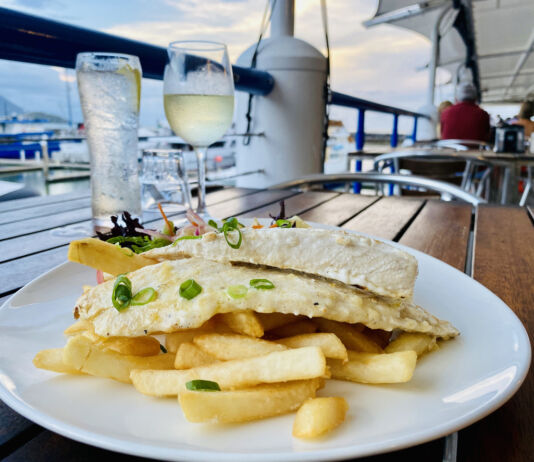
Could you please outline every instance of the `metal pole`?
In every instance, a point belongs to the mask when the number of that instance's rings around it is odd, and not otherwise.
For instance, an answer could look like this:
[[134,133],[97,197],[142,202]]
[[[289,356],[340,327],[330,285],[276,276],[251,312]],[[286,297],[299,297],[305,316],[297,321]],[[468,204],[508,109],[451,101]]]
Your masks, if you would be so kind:
[[271,0],[271,8],[273,8],[271,20],[271,37],[290,36],[294,36],[294,0]]
[[431,40],[432,42],[432,52],[429,67],[429,78],[427,98],[427,105],[431,106],[434,105],[436,74],[440,51],[440,29],[441,23],[446,14],[451,10],[450,6],[443,9],[437,19],[433,27]]
[[[358,116],[356,138],[356,149],[358,152],[362,151],[365,143],[365,130],[364,126],[365,124],[365,109],[358,109]],[[353,192],[357,194],[361,193],[361,183],[355,182],[353,185]],[[355,172],[361,172],[362,168],[362,160],[355,160]]]
[[418,121],[418,117],[414,117],[414,121],[412,134],[411,138],[412,138],[413,143],[415,143],[417,139],[417,131]]
[[390,140],[390,146],[393,148],[397,147],[398,143],[398,115],[394,113],[393,126],[392,132]]

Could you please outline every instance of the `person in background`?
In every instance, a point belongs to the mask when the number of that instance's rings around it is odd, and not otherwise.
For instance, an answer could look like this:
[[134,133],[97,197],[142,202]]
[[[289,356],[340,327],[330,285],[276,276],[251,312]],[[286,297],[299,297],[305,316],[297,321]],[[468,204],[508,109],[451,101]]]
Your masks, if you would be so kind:
[[443,100],[439,105],[437,109],[438,115],[438,119],[439,121],[437,125],[437,133],[438,137],[441,137],[441,115],[445,109],[452,106],[453,104],[452,102],[448,100]]
[[477,91],[474,85],[469,82],[462,82],[457,86],[456,93],[456,103],[442,112],[440,120],[441,124],[441,139],[454,139],[469,140],[488,141],[490,136],[490,117],[488,113],[479,107],[476,103],[477,95]]
[[534,101],[524,101],[521,105],[520,110],[516,118],[511,122],[516,125],[520,125],[524,127],[525,139],[529,138],[534,131],[534,121],[531,120],[534,114]]

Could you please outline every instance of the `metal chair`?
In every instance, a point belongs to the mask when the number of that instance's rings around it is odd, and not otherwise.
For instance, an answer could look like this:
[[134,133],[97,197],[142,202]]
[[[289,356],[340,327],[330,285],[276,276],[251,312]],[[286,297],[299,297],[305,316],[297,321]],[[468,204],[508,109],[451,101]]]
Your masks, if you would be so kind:
[[[481,158],[464,155],[462,151],[454,148],[414,148],[395,151],[376,157],[374,163],[374,170],[380,172],[392,165],[395,171],[405,168],[418,175],[429,177],[435,180],[459,184],[460,188],[477,196],[488,196],[490,187],[490,175],[493,167],[491,163]],[[484,171],[477,173],[476,171],[476,166],[484,166]]]
[[319,184],[341,182],[360,182],[384,184],[389,184],[408,185],[420,187],[439,193],[444,201],[453,198],[469,203],[475,207],[486,202],[483,198],[470,193],[459,187],[446,182],[438,181],[422,177],[410,175],[388,174],[373,172],[356,172],[354,173],[326,174],[320,174],[310,175],[280,183],[272,186],[268,189],[284,189],[295,188],[308,189],[305,187],[314,184]]

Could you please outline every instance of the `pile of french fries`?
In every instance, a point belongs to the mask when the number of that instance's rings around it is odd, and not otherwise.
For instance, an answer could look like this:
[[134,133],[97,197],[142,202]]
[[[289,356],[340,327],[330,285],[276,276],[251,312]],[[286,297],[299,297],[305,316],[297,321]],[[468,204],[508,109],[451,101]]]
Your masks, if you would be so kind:
[[[348,406],[342,397],[316,397],[317,391],[323,387],[325,379],[337,379],[370,384],[401,383],[411,380],[419,356],[436,348],[436,339],[422,334],[402,333],[391,342],[389,332],[370,330],[361,325],[352,325],[319,318],[309,319],[287,314],[260,314],[249,311],[217,315],[199,328],[176,331],[159,337],[163,343],[155,336],[102,338],[96,335],[89,321],[79,320],[66,329],[67,342],[65,347],[40,351],[34,358],[34,366],[56,372],[97,376],[132,384],[142,394],[157,397],[177,397],[185,417],[192,422],[210,422],[237,423],[270,417],[298,410],[294,423],[293,436],[301,438],[317,438],[343,423]],[[221,391],[212,392],[188,390],[185,384],[197,380],[205,380],[217,383]]]
[[[98,337],[90,321],[80,319],[64,331],[68,339],[65,347],[40,351],[33,360],[36,367],[60,373],[93,375],[131,384],[141,393],[155,397],[177,397],[185,417],[192,422],[239,423],[297,411],[292,434],[299,438],[316,438],[334,429],[344,421],[348,406],[343,397],[316,397],[317,391],[323,387],[326,379],[335,379],[367,384],[388,384],[408,382],[412,378],[418,357],[437,348],[436,338],[428,335],[403,332],[393,338],[390,332],[369,329],[363,325],[342,323],[322,318],[311,318],[279,313],[265,314],[246,311],[218,314],[199,328],[182,330],[157,336],[129,337]],[[83,239],[70,244],[69,259],[109,273],[110,278],[153,263],[141,255],[127,254],[124,249],[95,239]],[[220,391],[193,390],[187,385],[199,380],[215,382]]]

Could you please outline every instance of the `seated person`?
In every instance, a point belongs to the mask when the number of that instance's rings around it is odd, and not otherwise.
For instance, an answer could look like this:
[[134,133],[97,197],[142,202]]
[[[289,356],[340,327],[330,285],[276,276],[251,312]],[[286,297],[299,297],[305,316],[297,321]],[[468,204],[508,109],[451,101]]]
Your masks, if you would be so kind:
[[488,113],[479,107],[476,103],[477,95],[477,91],[474,85],[469,82],[463,82],[458,85],[456,91],[456,104],[449,107],[444,110],[441,115],[441,139],[450,139],[488,141],[490,136],[490,118]]
[[534,121],[531,121],[531,119],[534,114],[534,101],[524,101],[521,106],[519,113],[516,118],[512,123],[516,125],[520,125],[524,127],[525,139],[529,138],[534,131]]

